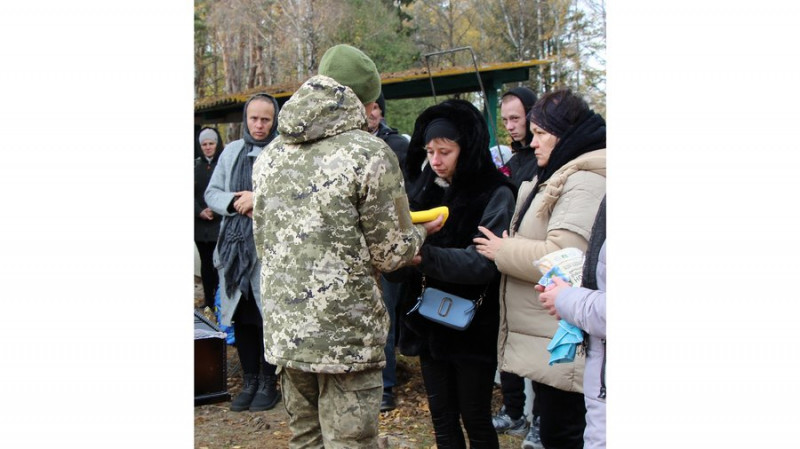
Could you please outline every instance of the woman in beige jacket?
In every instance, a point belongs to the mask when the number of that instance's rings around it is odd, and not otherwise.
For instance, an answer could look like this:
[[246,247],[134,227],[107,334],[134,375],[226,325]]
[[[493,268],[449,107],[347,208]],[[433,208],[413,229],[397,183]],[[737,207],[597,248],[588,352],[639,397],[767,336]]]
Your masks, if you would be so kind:
[[[543,275],[532,263],[538,259],[561,248],[574,247],[585,252],[598,206],[605,194],[605,120],[590,109],[585,101],[567,89],[546,94],[534,105],[528,115],[538,169],[534,178],[521,184],[510,233],[499,236],[484,228],[479,228],[485,236],[473,239],[478,252],[496,263],[502,275],[500,287],[500,326],[498,338],[498,369],[531,378],[536,396],[541,442],[548,448],[582,448],[585,423],[585,410],[582,388],[584,357],[576,357],[575,362],[549,365],[550,355],[546,349],[557,329],[558,324],[541,304],[534,286]],[[522,448],[534,448],[535,435],[528,434]]]

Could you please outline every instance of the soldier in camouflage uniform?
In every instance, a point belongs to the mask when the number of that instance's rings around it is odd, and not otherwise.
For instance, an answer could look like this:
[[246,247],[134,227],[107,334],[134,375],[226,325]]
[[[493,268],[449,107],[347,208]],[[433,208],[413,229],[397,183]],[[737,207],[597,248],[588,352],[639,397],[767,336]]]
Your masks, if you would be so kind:
[[[441,228],[441,219],[422,225],[412,225],[401,171],[393,151],[380,139],[364,131],[366,122],[365,105],[371,105],[379,95],[380,79],[373,62],[356,48],[340,45],[328,50],[320,63],[320,74],[305,82],[279,112],[279,136],[260,154],[253,168],[254,202],[254,233],[258,255],[262,263],[261,278],[266,359],[281,370],[281,387],[293,434],[289,447],[376,448],[382,385],[381,371],[385,364],[384,348],[390,323],[376,279],[377,271],[393,271],[411,260],[417,254],[426,235]],[[345,74],[330,64],[333,56],[336,63],[356,72]]]

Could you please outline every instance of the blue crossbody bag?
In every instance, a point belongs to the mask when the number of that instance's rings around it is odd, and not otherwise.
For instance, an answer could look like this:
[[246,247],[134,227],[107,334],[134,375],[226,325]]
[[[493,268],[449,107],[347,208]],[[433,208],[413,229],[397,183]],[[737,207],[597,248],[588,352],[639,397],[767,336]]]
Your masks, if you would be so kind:
[[478,307],[481,305],[485,295],[485,290],[478,299],[474,301],[451,294],[435,288],[426,288],[425,276],[422,277],[422,291],[419,296],[417,304],[406,314],[408,315],[416,311],[426,319],[450,328],[458,330],[464,330],[468,328],[473,318]]

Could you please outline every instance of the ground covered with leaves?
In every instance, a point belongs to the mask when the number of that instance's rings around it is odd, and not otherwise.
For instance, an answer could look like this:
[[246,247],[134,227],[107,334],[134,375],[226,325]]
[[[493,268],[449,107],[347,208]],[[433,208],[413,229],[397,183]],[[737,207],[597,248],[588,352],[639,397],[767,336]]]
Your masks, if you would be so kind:
[[[230,401],[197,406],[194,410],[194,448],[199,449],[287,449],[290,432],[288,425],[288,416],[281,401],[274,409],[262,412],[230,412]],[[397,374],[398,384],[395,388],[397,409],[381,413],[379,419],[379,444],[381,448],[416,449],[435,449],[435,440],[420,371],[418,358],[398,355]],[[241,369],[234,346],[227,346],[227,380],[228,392],[233,398],[241,391],[242,385]],[[521,445],[521,438],[500,434],[500,449],[518,449]],[[493,410],[498,410],[501,403],[500,388],[496,386],[493,399]],[[195,307],[202,305],[202,288],[195,285]],[[208,308],[204,315],[215,323],[213,315]]]

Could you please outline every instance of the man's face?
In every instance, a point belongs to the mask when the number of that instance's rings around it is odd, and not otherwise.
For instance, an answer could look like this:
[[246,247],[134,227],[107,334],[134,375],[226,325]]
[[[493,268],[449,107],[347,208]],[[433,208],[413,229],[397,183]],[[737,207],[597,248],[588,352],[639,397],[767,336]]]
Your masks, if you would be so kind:
[[365,104],[365,110],[367,114],[367,124],[368,132],[373,133],[377,130],[381,119],[382,119],[382,112],[377,102],[373,102]]
[[248,130],[251,136],[257,140],[264,140],[268,135],[274,120],[274,107],[271,101],[264,99],[255,99],[248,104],[246,112]]
[[513,141],[520,142],[524,142],[526,136],[528,131],[528,125],[523,105],[520,99],[513,95],[504,96],[501,106],[501,117],[504,125],[511,137]]

